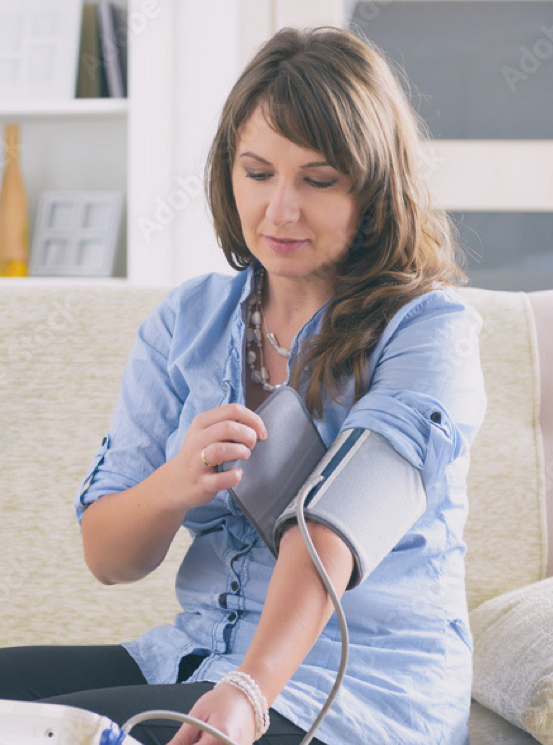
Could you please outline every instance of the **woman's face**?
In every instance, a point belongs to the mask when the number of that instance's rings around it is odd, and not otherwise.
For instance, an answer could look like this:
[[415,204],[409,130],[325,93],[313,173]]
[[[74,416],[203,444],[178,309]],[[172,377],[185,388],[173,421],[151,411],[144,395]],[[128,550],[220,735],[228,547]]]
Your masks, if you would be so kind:
[[335,264],[344,254],[352,241],[359,222],[358,200],[349,192],[352,184],[351,178],[330,166],[319,152],[299,146],[277,133],[267,123],[259,105],[242,127],[232,171],[233,191],[245,241],[249,250],[265,267],[270,274],[297,279],[332,279]]

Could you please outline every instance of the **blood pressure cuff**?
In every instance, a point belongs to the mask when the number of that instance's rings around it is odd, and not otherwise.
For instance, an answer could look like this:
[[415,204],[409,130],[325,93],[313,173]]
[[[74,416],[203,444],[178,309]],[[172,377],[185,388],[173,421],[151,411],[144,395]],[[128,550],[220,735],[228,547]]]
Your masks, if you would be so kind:
[[424,512],[427,505],[421,471],[399,454],[384,436],[365,428],[354,428],[343,431],[327,450],[299,395],[291,387],[281,386],[257,410],[268,430],[268,439],[256,444],[249,459],[224,462],[219,468],[225,470],[239,466],[244,472],[239,484],[228,492],[276,558],[283,530],[295,519],[298,496],[317,478],[322,477],[322,483],[315,485],[307,496],[305,514],[308,520],[324,524],[340,536],[352,551],[355,566],[348,589],[357,585],[375,568]]
[[[344,431],[331,446],[308,480],[313,482],[320,475],[324,481],[312,489],[306,500],[304,513],[307,520],[323,524],[338,534],[351,550],[354,558],[354,569],[347,590],[355,587],[366,578],[426,510],[427,502],[421,472],[395,450],[385,437],[367,429],[355,428]],[[298,494],[275,521],[273,540],[277,550],[283,531],[296,517]]]

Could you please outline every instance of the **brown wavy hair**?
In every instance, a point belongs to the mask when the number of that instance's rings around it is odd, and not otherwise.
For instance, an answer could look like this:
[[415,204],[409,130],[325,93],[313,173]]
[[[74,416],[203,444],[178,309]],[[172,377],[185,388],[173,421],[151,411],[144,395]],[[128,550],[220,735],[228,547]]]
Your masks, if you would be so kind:
[[324,26],[310,29],[283,28],[261,46],[238,79],[226,100],[206,164],[206,194],[213,216],[217,238],[231,267],[242,271],[255,260],[245,243],[233,194],[231,174],[241,128],[258,104],[263,103],[267,120],[274,130],[297,145],[319,151],[332,166],[353,178],[353,192],[359,200],[361,218],[355,236],[337,268],[334,293],[326,309],[319,332],[310,338],[292,369],[290,383],[297,388],[303,371],[307,369],[310,377],[304,397],[311,414],[322,414],[324,390],[334,400],[339,400],[344,376],[355,376],[355,402],[366,392],[368,381],[368,356],[391,318],[401,306],[417,296],[439,287],[468,284],[468,278],[461,267],[466,258],[453,237],[455,227],[445,211],[433,207],[425,178],[421,144],[428,137],[426,124],[410,104],[393,63],[372,43],[338,27]]

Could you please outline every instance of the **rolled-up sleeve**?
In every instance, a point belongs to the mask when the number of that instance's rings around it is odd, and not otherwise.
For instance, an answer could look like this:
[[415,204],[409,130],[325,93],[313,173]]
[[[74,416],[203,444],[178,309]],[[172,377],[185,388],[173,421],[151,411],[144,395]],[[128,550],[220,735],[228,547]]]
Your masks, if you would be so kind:
[[405,305],[390,322],[374,352],[368,392],[352,407],[340,430],[358,427],[369,429],[384,436],[396,450],[421,472],[424,485],[427,491],[443,474],[445,468],[469,448],[483,420],[487,403],[479,352],[479,337],[483,320],[474,308],[463,301],[454,290],[434,290]]
[[176,313],[172,305],[173,289],[140,326],[124,369],[119,394],[108,432],[103,439],[101,445],[76,493],[74,503],[79,524],[87,506],[104,495],[123,491],[141,482],[165,462],[167,437],[177,428],[186,393],[182,386],[177,390],[170,374],[170,361]]

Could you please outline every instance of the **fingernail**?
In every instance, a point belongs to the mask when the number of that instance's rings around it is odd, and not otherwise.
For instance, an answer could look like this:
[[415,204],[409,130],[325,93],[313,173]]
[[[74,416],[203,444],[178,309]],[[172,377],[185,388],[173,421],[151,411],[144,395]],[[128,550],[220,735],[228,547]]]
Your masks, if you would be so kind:
[[267,431],[268,430],[264,429],[261,434],[260,440],[266,440],[268,435]]

